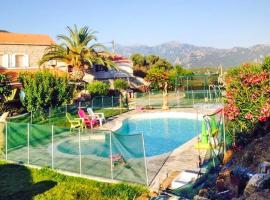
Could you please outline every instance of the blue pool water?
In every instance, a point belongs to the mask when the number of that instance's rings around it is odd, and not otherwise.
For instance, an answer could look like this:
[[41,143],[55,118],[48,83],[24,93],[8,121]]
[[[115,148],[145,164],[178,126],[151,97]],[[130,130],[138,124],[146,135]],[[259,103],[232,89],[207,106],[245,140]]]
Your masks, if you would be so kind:
[[[194,137],[198,134],[197,127],[201,127],[201,122],[191,118],[182,118],[171,117],[168,115],[165,117],[159,117],[152,115],[154,116],[145,118],[143,117],[132,118],[124,120],[122,125],[112,137],[112,147],[113,154],[118,154],[125,155],[125,157],[143,157],[143,149],[142,136],[137,134],[143,133],[144,138],[145,152],[147,157],[155,156],[169,152],[180,146]],[[82,155],[95,155],[101,157],[107,157],[111,154],[109,148],[110,138],[107,134],[103,140],[81,140],[81,151]],[[79,149],[78,140],[70,139],[58,144],[57,149],[61,152],[75,155],[79,155]]]
[[169,152],[173,150],[191,139],[197,135],[196,130],[196,121],[193,119],[177,118],[173,118],[168,117],[164,118],[155,118],[143,119],[139,118],[133,119],[128,119],[124,121],[122,127],[115,132],[122,134],[130,134],[143,133],[144,137],[146,153],[147,156],[153,156],[158,155]]

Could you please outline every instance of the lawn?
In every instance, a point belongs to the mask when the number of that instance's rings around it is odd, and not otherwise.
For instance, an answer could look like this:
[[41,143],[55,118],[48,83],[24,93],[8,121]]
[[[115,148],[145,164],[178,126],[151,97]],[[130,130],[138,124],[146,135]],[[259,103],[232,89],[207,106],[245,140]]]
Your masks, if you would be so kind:
[[20,165],[7,163],[3,161],[0,161],[0,200],[4,199],[15,200],[15,199],[28,200],[34,199],[35,200],[58,200],[60,199],[67,200],[126,200],[133,199],[142,195],[142,194],[146,195],[148,191],[144,186],[124,183],[115,184],[105,183],[82,178],[63,175],[56,172],[48,168],[36,169],[30,168]]
[[[46,117],[47,115],[43,113],[43,116],[38,114],[38,112],[35,112],[33,118],[33,124],[46,125],[53,125],[61,127],[69,127],[70,125],[67,121],[64,112],[60,113],[57,113],[53,115],[49,118]],[[97,109],[93,111],[96,112],[103,112],[105,116],[105,118],[109,118],[120,114],[128,111],[129,110],[125,108],[121,109],[103,108],[105,109]],[[18,118],[11,119],[10,122],[21,123],[30,123],[31,121],[31,117],[30,113],[26,115]],[[75,113],[70,113],[74,116],[72,117],[78,117],[75,110]]]

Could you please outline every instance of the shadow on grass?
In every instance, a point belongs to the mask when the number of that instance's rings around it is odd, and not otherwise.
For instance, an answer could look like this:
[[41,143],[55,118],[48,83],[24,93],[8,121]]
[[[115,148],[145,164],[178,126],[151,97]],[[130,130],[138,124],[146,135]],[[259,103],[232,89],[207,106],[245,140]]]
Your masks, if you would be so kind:
[[57,183],[53,181],[45,180],[47,181],[41,181],[37,183],[33,183],[32,177],[31,175],[31,171],[27,168],[25,166],[13,164],[7,164],[3,165],[0,165],[0,200],[7,200],[5,199],[12,200],[18,199],[23,200],[29,200],[33,199],[33,197],[46,191],[51,189],[52,188],[57,185]]

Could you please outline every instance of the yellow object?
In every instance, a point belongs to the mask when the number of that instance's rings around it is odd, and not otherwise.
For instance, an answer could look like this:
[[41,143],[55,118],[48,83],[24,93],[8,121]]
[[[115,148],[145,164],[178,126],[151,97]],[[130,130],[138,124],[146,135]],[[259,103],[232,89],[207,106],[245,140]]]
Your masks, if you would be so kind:
[[6,101],[10,101],[14,100],[17,90],[17,88],[16,88],[14,89],[13,89],[11,94],[8,96],[6,96],[4,95]]
[[199,142],[195,144],[195,148],[198,149],[210,149],[211,148],[209,144],[207,143],[203,143]]

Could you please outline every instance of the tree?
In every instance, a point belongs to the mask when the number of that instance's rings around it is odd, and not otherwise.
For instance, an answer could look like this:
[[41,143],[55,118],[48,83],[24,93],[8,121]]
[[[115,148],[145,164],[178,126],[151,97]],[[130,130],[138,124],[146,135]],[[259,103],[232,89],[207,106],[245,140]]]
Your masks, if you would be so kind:
[[104,82],[98,81],[94,81],[90,83],[87,86],[88,91],[92,94],[95,95],[99,95],[104,96],[108,94],[109,92],[109,88],[110,88],[109,84],[108,84]]
[[114,89],[119,91],[122,92],[130,87],[129,86],[129,85],[127,81],[122,79],[116,79],[114,82]]
[[163,92],[163,104],[162,109],[166,110],[166,109],[170,108],[168,106],[168,89],[171,85],[170,86],[169,75],[169,66],[166,66],[158,65],[156,66],[151,68],[148,72],[146,77],[146,81],[150,82],[150,87],[152,88],[161,89]]
[[159,56],[153,55],[149,55],[145,57],[145,58],[147,65],[151,66],[152,65],[156,63],[160,58]]
[[170,70],[169,75],[170,84],[173,85],[175,85],[178,77],[181,76],[189,75],[193,75],[194,74],[191,70],[187,69],[185,69],[181,66],[179,65],[175,65],[173,69]]
[[91,30],[86,26],[79,29],[78,29],[76,25],[72,28],[67,25],[68,35],[69,36],[61,34],[57,36],[57,39],[61,41],[61,45],[54,44],[47,48],[39,63],[40,66],[44,64],[49,61],[54,60],[64,62],[73,68],[72,76],[74,80],[82,80],[85,74],[85,70],[92,66],[96,64],[103,65],[109,68],[116,67],[114,63],[109,59],[102,55],[98,50],[98,49],[103,51],[105,48],[103,45],[96,43],[97,39],[95,35],[97,33]]
[[133,54],[131,57],[132,62],[133,60],[133,65],[135,66],[139,66],[140,67],[145,66],[146,62],[145,57],[143,55],[136,53],[137,54]]

